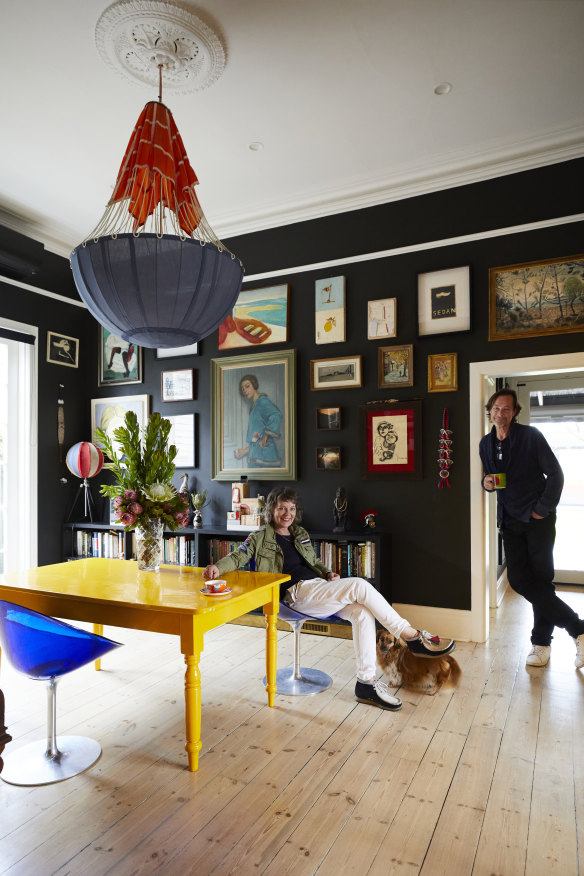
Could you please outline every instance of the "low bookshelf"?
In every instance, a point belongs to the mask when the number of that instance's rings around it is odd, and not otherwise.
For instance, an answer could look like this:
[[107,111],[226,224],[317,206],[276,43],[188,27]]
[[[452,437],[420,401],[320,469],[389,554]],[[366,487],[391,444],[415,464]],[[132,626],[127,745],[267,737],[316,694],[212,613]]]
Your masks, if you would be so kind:
[[[370,529],[343,532],[311,531],[310,535],[317,557],[328,567],[343,577],[356,576],[367,578],[386,599],[391,602],[391,537],[389,533]],[[208,526],[199,528],[188,527],[164,534],[164,563],[203,567],[236,549],[251,531],[242,527],[235,529]],[[74,560],[86,557],[110,557],[130,560],[135,557],[133,532],[125,532],[123,527],[104,523],[81,522],[64,524],[64,560]],[[351,639],[351,624],[340,619],[334,623],[315,620],[304,623],[303,631]],[[264,626],[263,613],[259,610],[237,619],[235,623],[257,626]],[[278,621],[279,629],[291,629],[284,621]]]

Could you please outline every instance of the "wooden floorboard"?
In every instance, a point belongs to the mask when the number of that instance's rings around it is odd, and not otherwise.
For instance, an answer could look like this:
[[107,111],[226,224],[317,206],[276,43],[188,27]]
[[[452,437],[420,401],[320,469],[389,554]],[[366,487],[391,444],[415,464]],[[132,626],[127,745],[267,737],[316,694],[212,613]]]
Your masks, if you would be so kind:
[[[299,876],[386,876],[393,873],[427,876],[584,876],[584,671],[573,668],[574,644],[561,630],[554,639],[551,662],[544,670],[524,667],[529,646],[530,608],[512,592],[492,615],[490,639],[486,644],[459,643],[456,654],[464,672],[459,688],[430,697],[402,688],[403,709],[393,714],[358,704],[354,698],[354,660],[351,640],[302,635],[302,662],[332,674],[333,687],[313,697],[276,696],[276,708],[268,709],[261,679],[265,671],[264,630],[230,624],[208,633],[200,665],[203,681],[203,746],[198,773],[188,773],[184,748],[184,663],[175,637],[111,629],[105,632],[125,645],[105,657],[101,673],[88,666],[61,680],[58,693],[58,732],[91,735],[102,743],[103,756],[91,770],[62,784],[23,789],[0,783],[0,873],[15,876],[165,874]],[[15,748],[45,734],[45,694],[42,686],[21,677],[4,662],[0,676],[6,699],[6,720]],[[292,663],[293,634],[278,631],[278,654],[280,666]],[[562,596],[584,616],[584,591],[572,587]]]

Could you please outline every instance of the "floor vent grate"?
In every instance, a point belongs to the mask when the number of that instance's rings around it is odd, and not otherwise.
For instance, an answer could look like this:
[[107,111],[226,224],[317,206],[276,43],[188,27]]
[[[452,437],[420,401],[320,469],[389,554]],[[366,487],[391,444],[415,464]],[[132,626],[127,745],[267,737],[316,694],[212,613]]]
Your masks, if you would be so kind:
[[302,630],[307,632],[316,633],[324,635],[330,635],[330,624],[325,624],[313,622],[305,622],[303,625]]

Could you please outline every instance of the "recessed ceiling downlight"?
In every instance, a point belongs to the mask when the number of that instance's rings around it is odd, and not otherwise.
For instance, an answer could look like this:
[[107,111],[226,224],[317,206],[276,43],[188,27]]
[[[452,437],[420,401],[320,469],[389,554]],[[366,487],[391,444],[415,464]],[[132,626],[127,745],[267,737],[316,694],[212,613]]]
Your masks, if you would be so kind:
[[251,151],[258,152],[263,150],[264,146],[263,142],[259,141],[252,141],[249,145],[249,147],[248,147]]
[[445,82],[440,83],[435,87],[434,92],[438,96],[447,94],[451,92],[453,87],[451,83],[445,81]]

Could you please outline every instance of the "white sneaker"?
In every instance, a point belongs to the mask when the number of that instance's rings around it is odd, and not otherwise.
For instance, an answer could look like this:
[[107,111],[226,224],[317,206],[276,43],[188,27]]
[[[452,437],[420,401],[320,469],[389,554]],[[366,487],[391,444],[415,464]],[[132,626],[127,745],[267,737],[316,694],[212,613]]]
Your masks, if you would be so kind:
[[[551,651],[551,646],[532,645],[531,650],[527,656],[526,661],[526,665],[533,666],[545,666],[549,662]],[[582,636],[583,641],[582,646],[582,665],[584,665],[584,636]]]
[[574,639],[576,646],[576,655],[574,663],[575,667],[578,668],[584,667],[584,633]]

